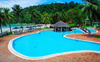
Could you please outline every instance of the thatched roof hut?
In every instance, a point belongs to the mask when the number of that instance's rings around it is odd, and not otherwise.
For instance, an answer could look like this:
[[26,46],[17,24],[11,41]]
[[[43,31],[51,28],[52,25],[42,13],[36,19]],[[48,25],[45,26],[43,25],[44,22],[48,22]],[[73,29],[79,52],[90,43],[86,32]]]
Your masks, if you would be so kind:
[[54,31],[58,31],[58,30],[62,32],[63,31],[68,31],[68,30],[70,26],[66,23],[62,22],[64,21],[60,21],[58,22],[53,25],[54,29]]
[[70,27],[68,24],[63,22],[64,21],[60,21],[56,23],[52,26],[55,27]]

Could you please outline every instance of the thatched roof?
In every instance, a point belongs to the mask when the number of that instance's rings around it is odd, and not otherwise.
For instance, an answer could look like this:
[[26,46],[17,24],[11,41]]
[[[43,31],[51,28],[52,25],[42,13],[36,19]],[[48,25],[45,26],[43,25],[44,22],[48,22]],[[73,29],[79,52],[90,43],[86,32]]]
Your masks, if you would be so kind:
[[55,27],[71,27],[62,21],[60,21],[56,23],[52,26]]

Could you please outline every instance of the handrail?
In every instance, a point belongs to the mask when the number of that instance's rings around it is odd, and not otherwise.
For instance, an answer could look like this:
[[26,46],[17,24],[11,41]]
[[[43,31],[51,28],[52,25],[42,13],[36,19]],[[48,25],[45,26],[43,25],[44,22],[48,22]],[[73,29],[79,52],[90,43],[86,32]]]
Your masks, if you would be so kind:
[[90,34],[91,33],[90,30],[86,29],[88,28],[77,26],[73,26],[69,28],[71,28],[75,27],[79,28],[86,33]]

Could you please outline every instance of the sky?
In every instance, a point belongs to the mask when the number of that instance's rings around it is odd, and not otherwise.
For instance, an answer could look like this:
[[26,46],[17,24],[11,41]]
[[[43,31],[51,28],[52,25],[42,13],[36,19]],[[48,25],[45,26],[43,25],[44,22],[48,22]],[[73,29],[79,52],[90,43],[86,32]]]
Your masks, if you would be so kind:
[[19,5],[23,8],[35,5],[48,4],[53,3],[51,2],[56,3],[54,2],[58,3],[56,2],[62,3],[66,3],[64,2],[70,3],[68,2],[74,1],[76,3],[77,2],[78,3],[82,3],[82,0],[0,0],[0,7],[4,7],[12,9],[10,8],[13,7],[14,4],[18,4]]

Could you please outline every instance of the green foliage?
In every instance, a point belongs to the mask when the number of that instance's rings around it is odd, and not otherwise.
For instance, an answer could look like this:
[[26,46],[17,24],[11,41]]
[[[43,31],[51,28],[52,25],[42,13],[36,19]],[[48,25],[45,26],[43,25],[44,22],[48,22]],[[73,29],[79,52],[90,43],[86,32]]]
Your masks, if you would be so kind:
[[63,13],[59,12],[56,12],[52,13],[52,20],[53,18],[52,24],[53,24],[61,20],[61,14]]
[[92,28],[95,26],[83,26],[87,28],[89,27],[93,27]]
[[5,8],[3,9],[4,13],[4,17],[7,24],[9,24],[10,31],[11,33],[11,28],[10,23],[12,18],[12,14],[8,12],[11,10],[7,8]]
[[20,5],[16,5],[16,3],[12,8],[15,18],[16,19],[14,19],[16,23],[21,23],[20,17],[21,15],[22,7],[21,9]]
[[83,13],[87,13],[87,17],[89,18],[90,24],[92,27],[92,22],[97,21],[98,23],[98,25],[100,25],[98,20],[100,20],[99,18],[100,14],[100,12],[97,11],[100,10],[100,4],[99,0],[82,0],[88,2],[88,3],[83,4],[85,5],[82,9],[82,10]]
[[49,14],[45,12],[44,12],[42,16],[41,17],[41,23],[48,24],[50,24],[52,20],[51,16]]
[[0,38],[1,38],[5,36],[12,35],[12,32],[8,32],[10,33],[0,36]]
[[[13,13],[14,18],[12,20],[14,21],[10,23],[37,23],[35,24],[39,23],[44,20],[43,18],[43,14],[44,12],[48,13],[47,19],[50,20],[44,23],[54,23],[55,23],[59,21],[60,20],[64,21],[65,23],[67,19],[67,17],[66,19],[67,15],[66,11],[68,11],[68,10],[76,7],[77,5],[78,7],[78,3],[74,3],[73,1],[69,3],[64,2],[66,3],[55,3],[40,5],[27,7],[23,9],[19,6],[21,5],[17,5],[15,4],[12,8],[13,11],[10,13]],[[41,22],[43,23],[45,22]]]
[[76,26],[76,24],[75,23],[71,24],[70,23],[67,25],[72,26]]
[[[12,8],[13,11],[8,13],[9,17],[9,19],[7,19],[7,17],[6,16],[6,20],[9,20],[13,22],[8,22],[11,23],[22,23],[20,24],[25,23],[33,23],[37,24],[42,23],[49,24],[53,24],[61,20],[67,23],[72,23],[74,27],[76,24],[77,26],[77,24],[81,26],[85,25],[90,26],[86,24],[88,23],[86,23],[87,16],[88,18],[91,22],[95,22],[95,20],[100,20],[100,7],[99,10],[97,5],[99,5],[96,0],[95,4],[90,0],[91,1],[85,0],[86,1],[89,3],[80,3],[82,4],[74,3],[73,1],[69,3],[55,3],[40,5],[27,7],[22,9],[20,6],[21,5],[14,5]],[[2,24],[3,22],[9,23],[6,21],[3,21]],[[4,19],[3,17],[2,19]]]
[[99,26],[96,26],[96,28],[99,28]]
[[27,16],[29,21],[31,22],[29,23],[39,23],[41,19],[41,15],[40,12],[31,7],[30,7],[28,12],[27,10],[27,15],[25,16]]
[[6,22],[4,17],[3,8],[0,8],[0,29],[2,34],[2,29],[1,25],[6,26]]
[[[37,10],[41,12],[41,13],[46,12],[48,13],[61,12],[62,10],[67,11],[70,9],[71,9],[77,6],[78,4],[79,3],[75,3],[72,1],[69,3],[64,2],[66,3],[54,3],[42,5],[34,6],[30,6]],[[26,7],[25,9],[27,9]]]
[[95,37],[95,38],[99,38],[100,40],[100,35],[96,36]]

